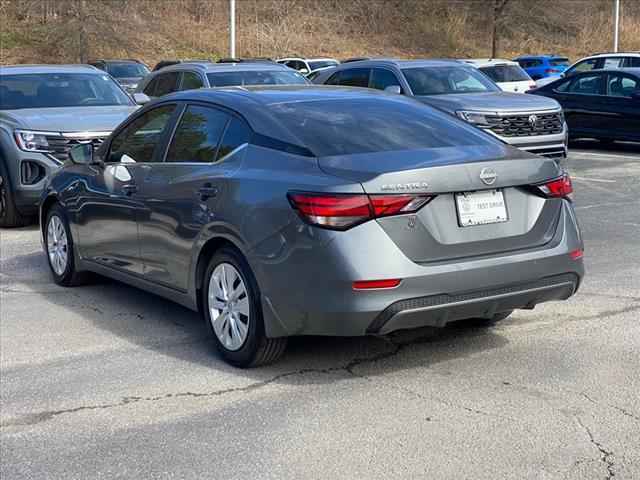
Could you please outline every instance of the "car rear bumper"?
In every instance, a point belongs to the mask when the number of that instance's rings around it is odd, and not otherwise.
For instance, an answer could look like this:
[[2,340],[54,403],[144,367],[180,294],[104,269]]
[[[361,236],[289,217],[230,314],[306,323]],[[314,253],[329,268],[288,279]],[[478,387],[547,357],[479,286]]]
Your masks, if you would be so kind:
[[[566,201],[554,238],[548,243],[540,247],[477,257],[421,264],[409,260],[376,222],[368,222],[352,229],[346,236],[341,231],[321,248],[298,247],[287,252],[287,259],[281,262],[272,257],[268,264],[256,270],[262,291],[267,334],[271,336],[300,335],[321,335],[354,336],[389,333],[394,330],[424,326],[442,326],[451,321],[474,317],[488,317],[498,312],[520,308],[531,308],[540,303],[568,298],[576,292],[584,273],[583,259],[573,259],[570,253],[583,247],[573,209]],[[375,290],[354,290],[351,285],[355,280],[401,279],[401,284],[395,288]]]

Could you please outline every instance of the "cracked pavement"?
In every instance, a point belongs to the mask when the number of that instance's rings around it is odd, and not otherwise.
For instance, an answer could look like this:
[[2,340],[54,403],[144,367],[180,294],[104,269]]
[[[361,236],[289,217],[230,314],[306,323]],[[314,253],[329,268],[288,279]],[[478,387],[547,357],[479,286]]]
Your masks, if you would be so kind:
[[622,145],[609,153],[589,143],[576,144],[567,165],[574,180],[576,206],[585,239],[587,276],[580,292],[568,302],[544,304],[532,311],[520,311],[489,330],[464,321],[441,330],[423,329],[381,338],[294,338],[284,358],[275,365],[253,370],[236,370],[218,359],[199,316],[179,306],[111,280],[75,289],[61,289],[51,282],[35,228],[0,231],[0,475],[1,479],[53,478],[67,479],[108,478],[268,478],[361,479],[411,478],[460,479],[640,479],[640,153]]

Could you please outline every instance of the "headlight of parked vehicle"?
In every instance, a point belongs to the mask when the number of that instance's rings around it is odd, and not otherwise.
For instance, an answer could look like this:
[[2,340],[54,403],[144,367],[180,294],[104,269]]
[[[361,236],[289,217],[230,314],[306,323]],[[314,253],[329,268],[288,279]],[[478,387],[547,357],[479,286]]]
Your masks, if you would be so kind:
[[462,119],[470,123],[482,128],[488,128],[491,126],[487,118],[488,114],[487,113],[470,111],[457,111],[456,114]]
[[43,132],[22,130],[15,130],[14,134],[17,145],[22,150],[30,152],[50,152],[51,150],[46,137],[47,133]]

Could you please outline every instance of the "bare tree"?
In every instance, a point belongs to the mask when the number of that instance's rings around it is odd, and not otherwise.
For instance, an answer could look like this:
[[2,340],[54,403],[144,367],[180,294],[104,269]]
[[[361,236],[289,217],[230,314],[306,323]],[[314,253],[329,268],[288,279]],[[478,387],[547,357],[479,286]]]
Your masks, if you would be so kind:
[[493,0],[492,32],[492,47],[491,58],[497,58],[498,42],[498,28],[503,18],[504,9],[510,0]]

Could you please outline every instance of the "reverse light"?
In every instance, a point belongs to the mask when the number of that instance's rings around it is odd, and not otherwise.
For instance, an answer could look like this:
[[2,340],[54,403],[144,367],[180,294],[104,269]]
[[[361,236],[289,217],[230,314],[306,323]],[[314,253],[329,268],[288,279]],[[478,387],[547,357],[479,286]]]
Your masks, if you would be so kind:
[[359,224],[375,218],[403,214],[414,213],[429,202],[434,196],[421,194],[376,195],[356,194],[334,194],[295,192],[289,192],[288,197],[292,206],[307,223],[325,228],[337,230],[345,230]]
[[15,140],[17,145],[21,150],[31,152],[41,152],[45,153],[51,151],[50,147],[46,138],[46,133],[44,132],[21,130],[15,130],[14,133]]
[[535,186],[535,188],[545,196],[549,198],[563,198],[569,196],[573,192],[572,183],[569,175],[565,173],[560,177],[550,181]]
[[383,289],[387,289],[396,288],[401,283],[401,279],[386,279],[382,280],[376,280],[358,281],[354,281],[352,285],[353,290],[366,290]]

